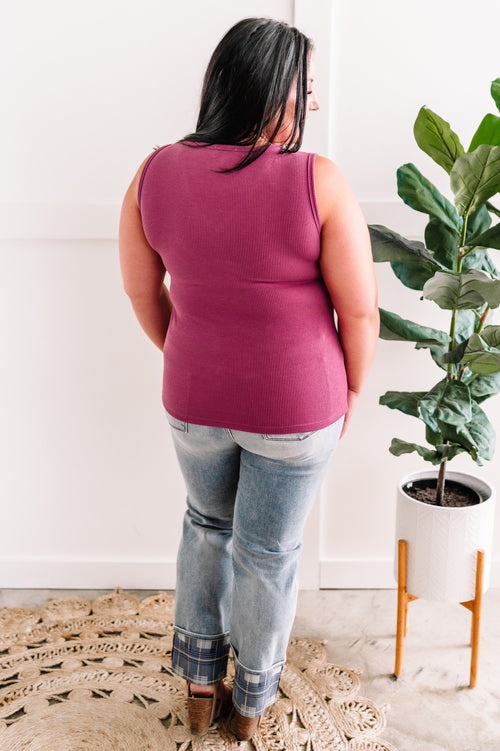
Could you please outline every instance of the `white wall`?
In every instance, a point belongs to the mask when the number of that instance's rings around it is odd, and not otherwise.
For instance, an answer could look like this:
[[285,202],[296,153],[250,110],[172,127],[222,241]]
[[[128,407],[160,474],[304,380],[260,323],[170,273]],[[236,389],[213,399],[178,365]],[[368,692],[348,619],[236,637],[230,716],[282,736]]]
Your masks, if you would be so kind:
[[[447,174],[416,146],[413,136],[413,122],[424,103],[452,124],[467,149],[474,131],[485,113],[497,111],[489,93],[490,82],[500,75],[496,29],[500,20],[500,5],[494,0],[480,0],[472,6],[464,0],[422,0],[418,3],[383,0],[376,2],[337,0],[335,7],[333,122],[333,157],[348,177],[361,203],[368,222],[385,224],[399,232],[421,239],[427,218],[406,207],[396,194],[396,169],[411,161],[451,199]],[[328,477],[322,509],[320,585],[336,587],[391,586],[396,486],[398,479],[408,472],[429,467],[414,454],[396,458],[386,451],[394,435],[409,441],[423,442],[423,429],[417,420],[378,405],[378,397],[387,390],[425,390],[441,378],[426,351],[415,351],[410,344],[381,341],[371,375],[352,425],[338,449]],[[436,326],[436,305],[419,301],[419,293],[404,288],[386,264],[377,265],[380,306],[420,323]],[[457,457],[449,468],[478,473],[500,487],[499,447],[495,459],[480,469],[467,457]],[[492,584],[500,586],[500,521],[497,516]],[[500,397],[483,405],[500,433]],[[442,314],[442,326],[448,331],[448,318]],[[496,263],[500,265],[500,253],[494,250]]]
[[[294,22],[317,39],[318,91],[323,107],[310,124],[303,148],[329,154],[338,162],[352,184],[369,221],[388,224],[403,233],[418,234],[426,221],[405,208],[395,194],[395,168],[412,160],[433,180],[438,172],[413,143],[412,126],[419,107],[425,103],[450,120],[467,145],[477,121],[490,109],[489,82],[500,74],[494,54],[499,15],[496,2],[476,1],[473,14],[465,1],[411,4],[392,1],[228,0],[211,4],[121,0],[92,0],[81,6],[59,0],[22,0],[4,10],[0,66],[7,74],[0,106],[0,157],[4,176],[0,189],[0,331],[2,346],[0,402],[0,587],[171,587],[185,493],[160,405],[161,356],[141,333],[120,286],[116,239],[119,204],[134,171],[153,146],[177,139],[193,128],[203,71],[214,45],[233,22],[247,15],[268,15]],[[377,405],[378,396],[387,389],[421,388],[437,379],[424,363],[427,354],[381,341],[371,378],[350,431],[338,449],[319,505],[309,522],[303,584],[336,587],[393,586],[392,569],[395,482],[400,475],[422,464],[410,457],[395,459],[386,451],[392,435],[419,440],[419,424]],[[381,305],[422,321],[426,305],[392,278],[391,269],[379,268]],[[500,488],[498,459],[482,471]],[[499,584],[500,535],[497,528],[494,584]],[[491,401],[490,414],[499,426],[500,405]],[[455,461],[457,467],[475,468],[470,461]]]

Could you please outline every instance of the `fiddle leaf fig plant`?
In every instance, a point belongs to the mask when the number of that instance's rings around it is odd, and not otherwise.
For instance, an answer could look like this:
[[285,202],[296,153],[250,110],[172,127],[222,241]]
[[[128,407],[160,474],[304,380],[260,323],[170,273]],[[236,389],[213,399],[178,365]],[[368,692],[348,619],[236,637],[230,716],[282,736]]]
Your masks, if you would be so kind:
[[[440,465],[435,502],[442,505],[446,476],[446,462],[460,453],[467,453],[479,464],[492,458],[495,446],[495,431],[480,404],[500,391],[500,326],[491,325],[491,311],[500,306],[500,275],[490,255],[491,250],[500,249],[500,223],[492,224],[492,217],[500,218],[500,209],[491,201],[500,190],[500,116],[488,113],[478,126],[467,152],[448,122],[425,106],[419,112],[414,127],[414,135],[419,147],[449,174],[453,202],[446,197],[410,162],[397,170],[398,195],[412,209],[428,215],[423,242],[409,240],[382,225],[369,225],[374,262],[389,262],[394,273],[404,286],[421,293],[421,299],[432,301],[441,309],[449,312],[448,331],[421,325],[381,308],[380,338],[387,340],[414,342],[416,349],[426,349],[442,373],[437,383],[418,392],[387,391],[380,399],[380,404],[420,419],[425,425],[425,446],[394,438],[389,449],[396,456],[413,452],[435,465]],[[500,77],[491,84],[491,96],[500,111]]]

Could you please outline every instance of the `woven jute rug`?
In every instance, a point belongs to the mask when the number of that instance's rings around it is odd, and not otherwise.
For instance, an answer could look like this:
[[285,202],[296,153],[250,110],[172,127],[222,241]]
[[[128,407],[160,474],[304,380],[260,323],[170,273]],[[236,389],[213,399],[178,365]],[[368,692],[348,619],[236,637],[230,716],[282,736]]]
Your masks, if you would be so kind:
[[277,701],[268,712],[251,742],[238,744],[224,720],[213,726],[204,738],[191,737],[188,724],[185,682],[171,673],[170,664],[173,630],[173,596],[163,592],[141,600],[119,588],[94,600],[53,598],[38,611],[25,608],[3,608],[0,612],[0,751],[228,751],[236,748],[263,751],[396,751],[393,746],[378,738],[385,726],[385,707],[379,708],[371,701],[358,696],[360,671],[326,663],[324,643],[301,638],[291,639]]

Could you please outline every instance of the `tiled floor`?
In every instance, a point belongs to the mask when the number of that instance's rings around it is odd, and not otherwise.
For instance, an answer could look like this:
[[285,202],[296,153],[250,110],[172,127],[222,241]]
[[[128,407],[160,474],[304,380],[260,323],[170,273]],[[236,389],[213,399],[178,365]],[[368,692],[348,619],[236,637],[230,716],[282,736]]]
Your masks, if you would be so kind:
[[[473,690],[468,687],[470,663],[470,613],[461,606],[417,600],[409,605],[409,633],[405,641],[403,673],[396,682],[393,678],[395,648],[396,590],[338,590],[304,591],[300,593],[294,634],[327,640],[328,660],[339,665],[362,668],[360,695],[370,699],[380,706],[390,704],[391,708],[387,713],[387,727],[381,736],[402,751],[500,751],[500,588],[488,592],[484,597],[478,684]],[[90,600],[102,594],[103,590],[0,590],[0,606],[21,606],[37,608],[52,597],[80,596]],[[129,590],[141,599],[156,592]]]

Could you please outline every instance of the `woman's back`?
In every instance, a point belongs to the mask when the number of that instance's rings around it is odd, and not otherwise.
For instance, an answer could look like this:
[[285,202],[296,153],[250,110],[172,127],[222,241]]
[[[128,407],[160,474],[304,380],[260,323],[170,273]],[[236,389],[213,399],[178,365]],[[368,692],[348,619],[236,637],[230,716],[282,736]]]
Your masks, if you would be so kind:
[[[306,114],[320,108],[313,86],[315,74],[311,40],[295,28],[273,19],[249,18],[236,23],[219,42],[206,69],[196,130],[180,142],[157,150],[138,170],[124,198],[120,223],[120,259],[125,288],[141,326],[153,342],[164,351],[164,401],[187,491],[187,507],[177,561],[176,605],[172,658],[172,672],[187,681],[191,733],[205,735],[215,719],[233,707],[232,729],[238,741],[252,738],[267,707],[275,701],[295,610],[298,566],[304,525],[340,435],[345,430],[367,374],[378,335],[376,288],[368,231],[358,203],[337,167],[328,159],[300,152]],[[235,662],[232,701],[224,682],[230,648]],[[342,348],[332,315],[335,306]],[[171,276],[170,291],[164,283],[166,269]]]
[[139,202],[145,234],[151,246],[159,253],[171,278],[172,315],[165,344],[164,404],[168,412],[182,421],[264,433],[290,433],[320,429],[338,419],[346,411],[346,380],[342,352],[333,321],[331,302],[319,272],[320,236],[321,229],[314,189],[314,155],[301,152],[281,154],[279,145],[273,144],[254,162],[238,172],[220,173],[238,163],[249,147],[225,145],[192,146],[180,142],[154,152],[143,171],[139,188]]

